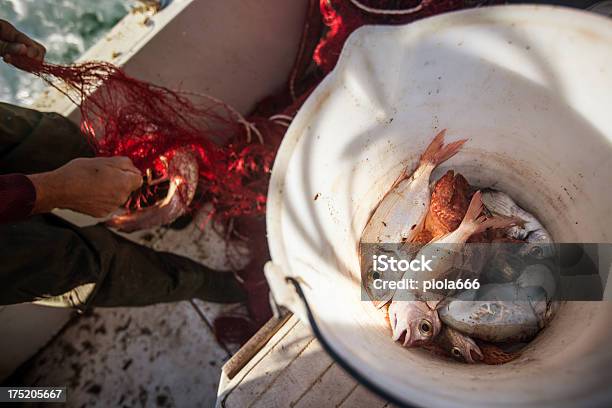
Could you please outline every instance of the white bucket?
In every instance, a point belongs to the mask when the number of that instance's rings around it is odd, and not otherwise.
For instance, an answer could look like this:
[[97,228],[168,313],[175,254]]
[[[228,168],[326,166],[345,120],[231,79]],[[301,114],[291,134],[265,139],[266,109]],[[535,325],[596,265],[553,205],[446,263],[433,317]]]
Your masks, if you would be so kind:
[[[521,205],[537,215],[558,242],[612,242],[612,23],[606,18],[568,9],[537,6],[511,6],[477,9],[438,16],[400,27],[363,27],[350,36],[339,63],[302,108],[283,141],[272,173],[267,218],[272,261],[265,270],[276,300],[308,322],[305,304],[294,290],[299,286],[312,312],[310,322],[323,344],[352,374],[393,401],[409,405],[441,407],[529,407],[612,406],[612,302],[566,302],[550,326],[529,345],[519,359],[501,366],[470,365],[439,359],[420,349],[405,349],[393,342],[384,316],[367,301],[361,301],[357,243],[370,214],[405,166],[414,167],[419,155],[439,129],[448,128],[447,141],[470,138],[460,153],[437,171],[436,177],[450,167],[462,172],[472,184],[497,187],[513,196]],[[289,285],[285,277],[294,277],[298,285]],[[607,300],[611,289],[604,280]]]

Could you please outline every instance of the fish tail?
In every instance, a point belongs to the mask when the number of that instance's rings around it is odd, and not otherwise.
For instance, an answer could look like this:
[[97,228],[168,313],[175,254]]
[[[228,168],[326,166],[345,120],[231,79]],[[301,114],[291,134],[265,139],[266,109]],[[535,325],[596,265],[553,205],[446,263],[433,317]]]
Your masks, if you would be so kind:
[[478,190],[473,196],[463,219],[459,228],[473,229],[477,223],[478,218],[482,212],[484,208],[484,204],[482,202],[482,193]]
[[482,200],[482,191],[477,191],[473,196],[462,222],[458,229],[462,230],[462,234],[466,239],[472,235],[481,232],[491,228],[506,228],[517,225],[519,225],[523,222],[517,217],[508,217],[499,215],[488,218],[482,214],[484,207]]
[[474,233],[479,233],[484,231],[488,229],[498,229],[507,228],[523,224],[523,222],[520,218],[516,217],[509,217],[499,215],[489,218],[484,216],[480,217],[476,220],[476,225]]
[[420,165],[433,163],[436,166],[449,159],[455,155],[467,140],[463,139],[446,145],[444,143],[444,139],[446,132],[446,128],[437,134],[427,148],[421,157],[420,161]]

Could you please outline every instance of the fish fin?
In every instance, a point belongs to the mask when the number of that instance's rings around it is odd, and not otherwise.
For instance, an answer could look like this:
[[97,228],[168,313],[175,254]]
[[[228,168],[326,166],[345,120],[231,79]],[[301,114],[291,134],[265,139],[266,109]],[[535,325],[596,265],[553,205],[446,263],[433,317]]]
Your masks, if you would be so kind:
[[472,364],[477,361],[481,361],[485,358],[480,348],[474,340],[469,337],[466,336],[466,343],[470,344],[469,345],[468,347],[469,359],[471,359],[472,360],[468,362]]
[[385,296],[381,299],[371,301],[376,309],[380,309],[387,305],[392,299],[394,295],[394,292],[387,295]]
[[478,191],[473,195],[465,215],[458,229],[462,231],[464,237],[468,237],[474,234],[482,232],[490,228],[506,228],[522,224],[523,222],[519,217],[508,217],[500,215],[489,217],[481,215],[485,207],[482,201],[482,191]]
[[473,196],[459,228],[467,228],[474,225],[477,221],[484,208],[482,201],[482,193],[478,190]]
[[419,222],[410,232],[405,243],[412,244],[418,244],[415,240],[419,234],[425,230],[425,222],[427,214],[428,213],[426,213]]
[[437,310],[439,306],[440,307],[443,300],[429,300],[431,301],[426,301],[427,306],[432,310]]
[[501,215],[508,217],[515,215],[517,207],[516,203],[507,195],[501,192],[493,190],[485,190],[482,195],[482,201],[487,209],[492,212]]
[[444,143],[444,139],[446,132],[446,128],[437,134],[427,148],[421,157],[420,161],[420,165],[431,163],[436,166],[449,159],[456,154],[467,140],[466,138],[446,145]]
[[498,229],[507,228],[515,226],[519,226],[523,225],[524,221],[517,217],[509,217],[499,215],[488,218],[484,216],[480,217],[475,221],[477,225],[474,233],[482,232],[488,229]]
[[429,162],[434,162],[434,158],[437,153],[443,148],[444,144],[444,137],[446,133],[446,129],[444,129],[438,133],[430,143],[421,157],[420,162],[421,164]]

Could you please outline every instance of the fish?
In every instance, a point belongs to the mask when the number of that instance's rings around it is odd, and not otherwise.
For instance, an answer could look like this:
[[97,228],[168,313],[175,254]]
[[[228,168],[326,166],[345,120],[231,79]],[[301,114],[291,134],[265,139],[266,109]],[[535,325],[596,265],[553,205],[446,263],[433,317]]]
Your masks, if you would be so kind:
[[444,323],[469,336],[492,342],[501,342],[524,341],[529,340],[535,336],[540,329],[535,315],[528,302],[515,302],[499,301],[452,302],[445,308],[440,309],[440,318]]
[[411,301],[396,301],[391,303],[388,310],[393,340],[398,341],[405,347],[414,347],[430,343],[439,333],[442,327],[442,323],[436,310],[437,302]]
[[431,197],[430,184],[430,177],[435,168],[455,155],[468,140],[464,139],[444,145],[445,130],[441,130],[434,138],[421,157],[417,169],[410,173],[407,168],[379,203],[363,232],[361,242],[368,243],[399,243],[407,241],[412,236],[419,231],[429,207]]
[[[459,174],[455,175],[454,170],[450,170],[435,183],[431,195],[430,206],[427,213],[423,229],[415,234],[411,240],[416,248],[428,243],[438,236],[444,235],[457,228],[464,216],[469,204],[469,184],[466,189],[467,181]],[[402,302],[395,302],[389,312],[395,316],[417,312],[420,308],[424,312],[420,324],[414,323],[410,329],[415,335],[404,334],[404,338],[420,337],[415,341],[423,345],[430,343],[431,339],[437,338],[438,331],[442,330],[437,314],[431,312],[437,303],[414,302],[406,301]],[[443,332],[440,346],[449,353],[453,353],[452,346],[444,347],[453,344],[452,339],[456,338],[447,332]],[[466,349],[457,343],[457,351]],[[391,326],[393,330],[398,321],[396,319]],[[401,340],[398,336],[396,340]]]
[[549,233],[535,216],[518,206],[510,196],[502,192],[491,189],[487,189],[483,191],[482,200],[486,208],[493,213],[509,217],[518,217],[525,222],[521,225],[517,225],[508,229],[507,234],[510,238],[527,241],[518,252],[522,256],[530,256],[536,259],[541,260],[553,257],[556,252],[553,239]]
[[417,258],[423,255],[424,259],[433,260],[430,264],[431,271],[421,271],[410,277],[422,281],[429,278],[442,279],[453,271],[460,270],[464,273],[471,272],[473,276],[463,276],[463,278],[477,277],[484,264],[485,254],[480,253],[483,245],[465,245],[467,241],[472,235],[480,233],[490,229],[502,229],[512,227],[518,222],[517,218],[500,215],[489,217],[482,215],[483,210],[482,193],[478,190],[473,196],[461,223],[456,229],[432,241],[426,245],[417,253]]
[[450,355],[454,358],[469,364],[473,364],[479,361],[483,360],[484,356],[480,348],[474,340],[449,326],[445,325],[444,324],[438,337],[436,337],[435,342]]
[[[442,130],[434,138],[420,158],[418,167],[412,172],[407,168],[380,202],[365,227],[360,242],[361,274],[363,288],[376,308],[380,308],[389,302],[393,296],[394,291],[390,289],[376,290],[373,285],[375,278],[371,263],[372,255],[378,251],[387,244],[398,244],[408,241],[421,230],[424,219],[429,207],[431,195],[430,186],[430,180],[433,170],[440,164],[454,156],[465,143],[466,139],[459,140],[448,144],[443,143],[446,130]],[[380,274],[380,278],[387,281],[396,281],[402,274],[397,275],[390,272]],[[371,244],[381,244],[379,247]]]
[[464,217],[470,202],[471,194],[471,187],[466,179],[461,174],[456,173],[452,170],[448,170],[435,184],[431,194],[430,206],[425,219],[424,230],[428,232],[432,237],[430,240],[444,235],[457,229]]
[[[389,309],[389,317],[392,328],[392,334],[394,341],[400,341],[404,347],[414,347],[433,341],[441,329],[441,324],[437,310],[438,305],[445,299],[447,293],[428,293],[426,301],[423,297],[422,284],[426,279],[442,279],[450,276],[452,271],[461,271],[462,275],[454,278],[472,278],[478,275],[484,263],[485,254],[479,253],[479,249],[464,245],[471,235],[482,232],[490,228],[506,228],[513,225],[517,222],[515,218],[500,216],[489,218],[482,216],[483,206],[481,199],[481,192],[477,191],[473,196],[463,219],[457,229],[426,245],[418,253],[417,258],[422,257],[431,261],[430,265],[431,271],[407,271],[401,279],[416,279],[419,283],[419,288],[415,290],[408,289],[394,294]],[[422,330],[422,325],[431,330]]]
[[169,185],[166,196],[151,206],[145,208],[123,212],[113,215],[105,224],[109,227],[125,232],[130,232],[169,224],[187,212],[196,192],[199,178],[199,165],[195,154],[187,149],[181,149],[173,153],[169,159],[164,156],[161,157],[161,162],[166,163],[165,170],[166,176],[163,181],[168,181]]
[[[485,268],[482,274],[483,280],[489,283],[501,283],[514,282],[519,276],[521,272],[525,267],[525,262],[522,257],[511,251],[505,250],[508,246],[504,244],[500,249],[495,248],[492,258]],[[511,250],[516,245],[512,244],[510,247]]]
[[551,270],[545,264],[532,264],[526,266],[521,274],[516,281],[516,286],[521,289],[540,288],[544,290],[546,297],[546,302],[552,301],[555,297],[557,289],[557,282]]
[[542,264],[528,265],[515,282],[499,284],[489,284],[483,285],[477,290],[473,289],[464,291],[452,299],[446,299],[444,305],[438,308],[440,319],[444,324],[469,336],[491,342],[503,342],[526,341],[531,339],[551,320],[556,304],[553,300],[556,287],[554,277],[548,267]]

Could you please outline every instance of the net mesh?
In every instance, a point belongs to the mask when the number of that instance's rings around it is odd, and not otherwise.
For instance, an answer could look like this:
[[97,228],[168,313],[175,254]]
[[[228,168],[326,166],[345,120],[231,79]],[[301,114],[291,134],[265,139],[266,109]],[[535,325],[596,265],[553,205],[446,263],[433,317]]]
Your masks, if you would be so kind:
[[[80,107],[82,131],[94,148],[98,156],[128,156],[142,172],[152,171],[161,177],[167,170],[161,161],[178,150],[187,148],[196,154],[199,166],[201,201],[212,201],[215,215],[222,218],[262,214],[265,210],[267,184],[266,177],[269,173],[280,138],[277,132],[286,129],[271,122],[266,132],[257,131],[255,138],[254,126],[226,104],[211,97],[175,91],[130,77],[120,68],[106,62],[88,62],[66,66],[39,62],[24,59],[18,63],[61,91]],[[143,200],[156,192],[144,190],[139,199]]]

